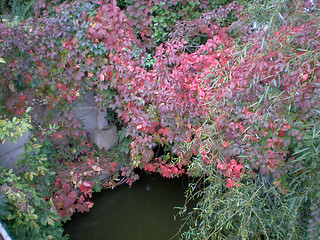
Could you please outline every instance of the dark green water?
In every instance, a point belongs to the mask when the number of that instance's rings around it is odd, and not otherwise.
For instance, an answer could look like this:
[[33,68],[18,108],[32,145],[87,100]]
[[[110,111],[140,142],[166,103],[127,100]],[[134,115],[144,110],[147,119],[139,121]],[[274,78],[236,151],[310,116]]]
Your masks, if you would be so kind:
[[[178,209],[174,208],[183,206],[184,202],[184,193],[187,188],[187,178],[173,179],[166,179],[157,175],[141,174],[139,180],[133,183],[131,188],[126,185],[119,186],[113,190],[108,190],[95,194],[93,198],[94,205],[90,212],[81,214],[75,214],[70,221],[65,224],[65,233],[70,235],[70,240],[165,240],[169,239],[177,233],[179,228],[182,223],[180,219],[174,220],[174,216],[178,213]],[[176,237],[172,239],[180,239]]]

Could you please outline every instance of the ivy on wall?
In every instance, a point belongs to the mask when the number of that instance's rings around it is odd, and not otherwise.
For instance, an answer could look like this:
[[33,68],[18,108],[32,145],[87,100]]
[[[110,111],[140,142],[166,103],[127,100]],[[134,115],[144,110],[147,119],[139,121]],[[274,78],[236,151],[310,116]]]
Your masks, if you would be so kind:
[[[93,204],[89,200],[94,192],[105,186],[114,187],[120,175],[129,185],[137,178],[132,169],[138,167],[150,172],[158,172],[164,177],[172,178],[185,174],[200,177],[208,186],[198,192],[202,196],[198,210],[189,219],[190,231],[182,235],[188,239],[228,236],[249,238],[252,231],[254,237],[286,238],[316,233],[311,228],[317,225],[318,190],[305,190],[316,182],[319,131],[317,124],[319,117],[319,17],[317,4],[286,2],[276,8],[267,28],[251,29],[247,10],[253,7],[248,0],[246,8],[235,2],[216,9],[204,1],[120,1],[101,1],[68,1],[54,7],[42,1],[36,3],[36,16],[13,27],[8,24],[0,24],[1,69],[0,74],[2,113],[8,119],[25,113],[33,98],[46,112],[40,123],[44,131],[34,131],[37,143],[32,148],[38,157],[25,159],[30,165],[30,170],[43,165],[48,172],[40,176],[35,170],[24,173],[31,182],[40,177],[36,184],[40,188],[44,177],[51,184],[46,199],[64,221],[76,211],[88,211]],[[102,152],[90,143],[79,119],[71,113],[72,104],[83,96],[87,90],[95,90],[95,100],[99,108],[115,117],[121,141],[111,154]],[[278,229],[259,219],[268,219],[273,218],[282,226]],[[127,163],[115,162],[111,155],[124,158],[129,153]],[[103,182],[96,180],[103,173],[113,173]],[[156,148],[165,149],[162,156],[153,155]],[[44,162],[38,154],[50,155],[50,162]],[[222,203],[224,213],[213,203],[226,199]],[[274,203],[279,207],[277,211],[267,211]],[[255,213],[256,204],[260,203],[261,215]],[[241,219],[252,218],[252,222],[245,224]],[[47,219],[42,224],[57,226]],[[18,176],[13,176],[12,186],[17,183]],[[289,211],[284,210],[294,202],[294,207]],[[279,11],[284,21],[278,21]],[[286,221],[279,223],[281,215]],[[310,172],[316,177],[307,178]]]

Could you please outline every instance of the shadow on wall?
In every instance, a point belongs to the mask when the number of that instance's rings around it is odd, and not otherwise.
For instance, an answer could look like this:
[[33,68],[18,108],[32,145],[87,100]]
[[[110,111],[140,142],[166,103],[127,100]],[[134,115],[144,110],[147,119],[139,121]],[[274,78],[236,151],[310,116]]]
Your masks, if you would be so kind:
[[1,165],[9,169],[13,168],[14,163],[19,159],[21,154],[24,154],[24,145],[31,136],[30,130],[28,133],[24,133],[21,137],[17,139],[17,143],[12,142],[8,142],[8,141],[3,144],[0,144],[0,157]]

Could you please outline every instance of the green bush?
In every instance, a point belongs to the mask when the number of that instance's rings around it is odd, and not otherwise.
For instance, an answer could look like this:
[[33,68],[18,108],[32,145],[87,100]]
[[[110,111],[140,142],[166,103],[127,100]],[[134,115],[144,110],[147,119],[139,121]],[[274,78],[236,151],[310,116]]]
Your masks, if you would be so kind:
[[[62,237],[63,231],[59,215],[54,206],[51,196],[55,173],[51,167],[51,163],[48,162],[46,153],[49,149],[45,150],[45,146],[39,142],[36,138],[32,138],[25,146],[25,153],[22,159],[18,161],[19,169],[17,172],[12,169],[8,170],[4,168],[0,168],[0,182],[1,186],[0,193],[0,207],[1,205],[0,217],[9,234],[15,239],[65,239]],[[27,114],[24,118],[20,119],[15,118],[11,121],[7,120],[1,120],[2,141],[9,140],[14,140],[21,135],[21,131],[25,132],[32,126],[28,123],[31,119]],[[53,126],[51,132],[45,133],[43,131],[43,136],[52,134],[55,130]]]

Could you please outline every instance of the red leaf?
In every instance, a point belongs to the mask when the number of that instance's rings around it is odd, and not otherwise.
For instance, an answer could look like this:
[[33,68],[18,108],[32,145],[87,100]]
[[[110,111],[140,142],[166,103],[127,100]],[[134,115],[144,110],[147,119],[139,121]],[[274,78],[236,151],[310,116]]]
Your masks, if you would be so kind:
[[156,167],[151,164],[147,163],[145,165],[145,170],[149,172],[155,172],[156,168]]
[[278,136],[280,137],[284,137],[285,135],[285,131],[281,130],[278,131]]
[[62,140],[62,134],[57,132],[53,134],[53,136],[56,140],[57,139],[61,138]]
[[117,165],[115,162],[111,162],[111,166],[114,167],[118,166]]
[[234,179],[229,179],[231,178],[227,179],[227,182],[226,187],[231,188],[235,186],[239,186],[241,184],[236,183]]
[[64,83],[62,86],[62,89],[63,91],[67,91],[67,87]]
[[226,148],[230,145],[229,144],[227,141],[223,140],[222,145],[222,146]]
[[282,127],[283,132],[284,131],[289,131],[287,130],[291,129],[291,127],[289,123],[285,125]]
[[171,169],[172,173],[176,175],[178,174],[178,169],[177,168],[173,166]]
[[55,179],[56,181],[55,182],[55,186],[60,187],[61,183],[61,179]]
[[70,192],[71,188],[71,187],[68,183],[64,183],[62,186],[62,190],[63,190],[65,194]]
[[26,99],[26,95],[23,95],[19,97],[19,101],[22,101]]
[[75,191],[71,191],[68,195],[68,197],[75,199],[77,197],[77,193]]
[[84,20],[88,19],[87,18],[87,14],[84,10],[81,15],[81,18]]
[[87,196],[91,197],[91,192],[92,192],[91,190],[94,185],[95,184],[91,181],[84,181],[84,182],[80,184],[79,188],[84,194],[85,196],[89,195]]
[[167,128],[163,128],[159,129],[158,133],[164,135],[162,136],[167,136],[165,135],[169,136],[169,129],[170,131],[169,127],[165,127]]
[[272,139],[267,139],[267,148],[272,148],[273,150],[274,147],[274,143]]
[[73,99],[71,95],[67,94],[66,97],[67,97],[67,101],[70,103],[72,103]]

